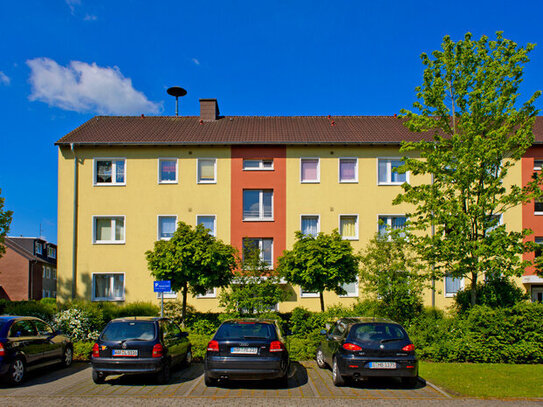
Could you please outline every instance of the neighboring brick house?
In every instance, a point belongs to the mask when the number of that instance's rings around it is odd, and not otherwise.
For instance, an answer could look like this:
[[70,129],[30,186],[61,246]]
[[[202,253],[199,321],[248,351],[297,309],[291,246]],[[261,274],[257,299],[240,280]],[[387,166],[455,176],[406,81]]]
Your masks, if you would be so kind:
[[48,297],[56,298],[57,284],[57,246],[40,238],[16,237],[5,237],[6,252],[0,259],[0,298],[16,301],[25,300],[37,300]]

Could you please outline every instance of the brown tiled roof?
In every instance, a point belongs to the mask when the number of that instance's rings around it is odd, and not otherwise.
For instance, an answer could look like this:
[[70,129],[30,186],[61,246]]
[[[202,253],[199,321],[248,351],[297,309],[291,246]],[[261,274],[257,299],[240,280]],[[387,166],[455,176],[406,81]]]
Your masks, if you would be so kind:
[[[106,116],[96,116],[57,141],[56,145],[77,144],[133,144],[137,145],[152,144],[185,144],[189,145],[218,144],[226,145],[241,144],[395,144],[405,141],[417,141],[431,138],[428,134],[411,133],[402,125],[402,119],[391,116],[291,116],[282,117],[250,116],[227,116],[211,122],[201,122],[199,117],[152,116],[148,117]],[[543,117],[538,117],[534,129],[536,136],[536,142],[543,142]]]

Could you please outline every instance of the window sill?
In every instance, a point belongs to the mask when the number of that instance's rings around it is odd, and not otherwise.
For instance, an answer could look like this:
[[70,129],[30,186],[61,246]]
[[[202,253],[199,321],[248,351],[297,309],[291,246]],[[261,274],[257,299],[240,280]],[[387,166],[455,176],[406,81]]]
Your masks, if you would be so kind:
[[359,296],[358,294],[354,295],[355,294],[351,295],[347,294],[349,295],[339,295],[340,298],[358,298]]
[[454,298],[456,295],[456,293],[445,293],[445,298]]
[[121,302],[125,301],[124,297],[120,298],[99,297],[98,297],[94,298],[92,298],[92,301],[99,301],[116,302]]
[[534,212],[534,216],[543,216],[543,212]]
[[102,186],[111,187],[122,186],[126,186],[126,182],[124,183],[94,183],[93,186]]
[[243,222],[273,222],[274,220],[274,218],[245,218],[244,217]]
[[94,241],[93,244],[96,245],[124,245],[125,243],[125,241]]
[[339,183],[342,184],[358,184],[359,181],[357,180],[351,180],[353,181],[345,180],[340,180]]
[[274,171],[274,168],[263,168],[247,169],[243,168],[243,171]]
[[174,184],[172,185],[178,184],[178,181],[159,181],[158,184],[161,185],[170,185]]
[[211,296],[196,296],[196,299],[215,299],[218,297],[215,295]]
[[301,184],[319,184],[320,182],[320,180],[317,180],[313,181],[300,181]]
[[390,182],[391,183],[378,182],[378,186],[400,186],[408,182],[406,181],[404,182],[394,182],[396,183]]
[[217,184],[217,181],[197,181],[197,184]]
[[342,240],[357,241],[359,240],[359,237],[342,237]]

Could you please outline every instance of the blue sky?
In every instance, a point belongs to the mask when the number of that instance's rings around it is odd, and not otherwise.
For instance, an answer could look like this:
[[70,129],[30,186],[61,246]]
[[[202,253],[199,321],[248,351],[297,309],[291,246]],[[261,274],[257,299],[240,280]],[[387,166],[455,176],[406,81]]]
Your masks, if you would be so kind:
[[515,2],[503,1],[326,1],[204,1],[36,0],[16,1],[3,0],[0,4],[0,185],[6,208],[15,211],[10,235],[36,236],[40,234],[56,243],[57,199],[57,150],[55,141],[96,114],[151,114],[174,115],[174,100],[166,94],[166,88],[175,85],[185,87],[189,94],[180,101],[180,115],[199,115],[198,98],[218,97],[222,115],[390,115],[412,106],[414,89],[421,81],[422,68],[419,55],[439,48],[444,34],[458,40],[469,30],[477,38],[484,34],[491,36],[498,30],[504,31],[504,36],[521,44],[538,43],[525,72],[522,101],[543,85],[543,32],[541,25],[543,2],[539,0]]

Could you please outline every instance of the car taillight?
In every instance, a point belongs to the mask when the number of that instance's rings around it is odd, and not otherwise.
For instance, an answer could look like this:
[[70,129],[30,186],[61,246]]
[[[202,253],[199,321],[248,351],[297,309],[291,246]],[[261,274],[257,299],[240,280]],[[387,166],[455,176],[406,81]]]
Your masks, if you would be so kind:
[[270,352],[280,352],[285,350],[285,347],[283,343],[279,341],[272,341],[270,345]]
[[350,351],[359,351],[363,349],[358,345],[351,343],[345,343],[342,345],[343,349]]
[[411,344],[404,346],[402,349],[402,351],[408,352],[413,351],[415,350],[415,346],[412,344]]
[[96,343],[93,345],[92,352],[92,356],[95,357],[99,357],[99,345],[100,344]]
[[219,345],[218,341],[212,340],[208,343],[207,350],[208,351],[215,352],[219,352]]
[[158,343],[154,345],[152,351],[152,356],[153,358],[162,357],[163,355],[164,350],[163,346],[159,343]]
[[3,344],[1,342],[0,344],[0,356],[5,356],[5,349]]

